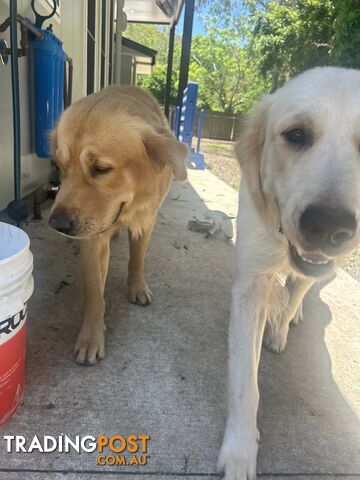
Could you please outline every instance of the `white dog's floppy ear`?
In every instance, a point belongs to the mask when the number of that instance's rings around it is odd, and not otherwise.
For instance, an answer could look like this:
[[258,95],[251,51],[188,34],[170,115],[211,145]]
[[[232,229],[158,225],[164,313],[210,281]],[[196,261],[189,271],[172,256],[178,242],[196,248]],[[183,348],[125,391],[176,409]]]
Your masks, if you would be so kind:
[[238,142],[235,147],[235,152],[240,164],[242,173],[247,183],[251,195],[257,208],[260,212],[264,212],[266,208],[266,201],[262,187],[260,174],[261,162],[266,134],[268,111],[270,107],[272,99],[271,95],[265,95],[258,103],[251,113]]
[[157,171],[162,171],[166,164],[172,168],[174,175],[177,180],[183,181],[187,179],[186,161],[188,154],[188,149],[186,145],[176,140],[170,131],[165,128],[161,128],[156,132],[146,132],[143,137],[143,141],[148,158],[149,157]]

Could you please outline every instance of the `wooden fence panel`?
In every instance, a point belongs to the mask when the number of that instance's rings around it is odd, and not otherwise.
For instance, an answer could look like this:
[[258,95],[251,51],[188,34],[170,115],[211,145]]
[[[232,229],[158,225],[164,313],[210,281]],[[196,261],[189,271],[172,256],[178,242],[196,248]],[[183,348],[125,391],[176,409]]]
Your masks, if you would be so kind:
[[244,128],[245,120],[246,116],[243,114],[238,114],[235,119],[234,125],[233,136],[233,141],[237,141],[243,128]]
[[[232,141],[238,137],[241,126],[243,115],[231,115],[221,112],[205,112],[203,126],[203,135],[202,133],[203,138],[222,140]],[[195,120],[195,134],[197,134],[199,112],[198,110]]]
[[[243,127],[244,119],[245,118],[244,114],[239,114],[233,115],[222,112],[217,112],[205,111],[202,134],[203,138],[231,141],[236,141]],[[199,111],[197,111],[195,117],[195,121],[194,134],[197,135],[199,115]],[[174,106],[170,109],[173,110]]]

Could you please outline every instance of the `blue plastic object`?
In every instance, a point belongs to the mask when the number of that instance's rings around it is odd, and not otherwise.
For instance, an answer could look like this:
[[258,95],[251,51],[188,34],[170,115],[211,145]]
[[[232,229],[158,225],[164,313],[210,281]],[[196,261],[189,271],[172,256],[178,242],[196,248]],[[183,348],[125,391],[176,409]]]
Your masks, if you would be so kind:
[[196,107],[198,92],[198,84],[194,82],[190,82],[184,91],[182,108],[181,109],[179,133],[178,139],[186,144],[191,148],[193,135],[194,135],[194,130]]
[[63,90],[64,78],[64,67],[66,56],[62,48],[62,43],[50,30],[41,30],[45,36],[43,40],[35,40],[32,42],[34,54],[34,67],[35,109],[35,148],[38,156],[46,158],[50,156],[50,131],[54,128],[55,124],[63,109],[63,104],[64,94]]
[[198,153],[200,152],[200,148],[202,135],[203,123],[205,112],[204,108],[203,107],[200,111],[199,118],[198,126],[197,139],[198,137],[197,142],[196,153]]
[[206,110],[202,109],[200,111],[199,117],[197,137],[197,144],[195,152],[192,148],[189,158],[190,163],[195,165],[195,169],[204,170],[207,168],[207,167],[204,160],[204,155],[200,151],[201,140],[202,136],[203,122],[205,111]]
[[200,151],[200,146],[202,134],[203,122],[205,112],[202,108],[200,112],[197,135],[198,137],[196,151],[192,147],[192,142],[194,134],[196,108],[198,93],[198,84],[194,82],[190,82],[184,91],[182,107],[181,108],[177,107],[173,120],[175,124],[175,132],[177,135],[178,140],[188,145],[190,152],[188,159],[188,164],[196,169],[203,170],[207,168],[204,160],[204,156]]

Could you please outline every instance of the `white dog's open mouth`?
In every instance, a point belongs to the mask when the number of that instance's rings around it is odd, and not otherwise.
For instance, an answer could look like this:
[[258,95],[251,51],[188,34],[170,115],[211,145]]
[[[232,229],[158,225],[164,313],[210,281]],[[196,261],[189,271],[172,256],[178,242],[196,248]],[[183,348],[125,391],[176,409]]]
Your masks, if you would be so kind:
[[307,276],[318,277],[324,276],[330,272],[333,268],[334,264],[334,260],[319,252],[309,252],[302,250],[298,249],[293,245],[289,241],[289,250],[290,258],[295,267],[302,273]]

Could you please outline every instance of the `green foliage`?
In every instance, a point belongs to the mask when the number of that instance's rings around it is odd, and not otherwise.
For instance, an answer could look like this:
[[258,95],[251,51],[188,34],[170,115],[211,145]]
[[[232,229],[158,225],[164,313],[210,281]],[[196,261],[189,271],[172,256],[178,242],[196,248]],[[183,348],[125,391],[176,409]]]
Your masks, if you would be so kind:
[[[167,63],[167,59],[169,36],[169,27],[165,26],[138,24],[128,24],[126,31],[124,33],[125,37],[157,51],[157,64],[163,65]],[[180,41],[180,37],[176,35],[175,42],[176,46]]]
[[356,68],[360,68],[360,15],[359,0],[335,0],[336,16],[334,24],[334,35],[332,57],[334,63],[347,67]]
[[[193,38],[189,76],[189,80],[199,82],[199,106],[216,111],[222,111],[230,113],[245,112],[250,109],[261,93],[273,90],[285,82],[289,77],[314,66],[331,64],[356,68],[360,68],[360,0],[198,0],[196,14],[201,16],[207,30],[207,35],[198,35]],[[168,40],[168,29],[153,26],[129,25],[126,36],[157,50],[157,66],[152,76],[142,78],[141,85],[151,91],[161,103],[164,99]],[[180,54],[180,37],[177,35],[174,59],[174,69],[171,98],[175,104]]]
[[239,32],[242,31],[245,17],[245,13],[249,10],[248,8],[247,1],[231,0],[224,0],[220,1],[214,0],[198,0],[197,3],[198,15],[203,19],[206,26],[211,29],[211,28],[216,27],[220,29],[232,29]]
[[[165,92],[167,71],[167,67],[164,65],[159,65],[151,75],[145,75],[141,76],[138,81],[138,85],[153,94],[158,101],[162,104],[164,103]],[[171,104],[175,105],[177,96],[178,72],[177,70],[173,70],[172,75],[171,89],[170,100]]]
[[220,30],[212,29],[208,36],[198,35],[193,39],[189,74],[190,80],[199,82],[199,106],[216,111],[222,111],[232,113],[247,110],[253,103],[254,99],[260,91],[267,88],[266,82],[257,74],[254,62],[250,61],[246,48],[241,47],[240,38],[235,36],[233,29],[224,29]]
[[[137,80],[137,84],[154,95],[162,105],[164,102],[166,81],[167,69],[167,63],[169,36],[169,28],[166,26],[162,26],[138,24],[128,24],[127,28],[124,34],[125,37],[155,50],[158,52],[156,56],[156,65],[151,75],[138,75]],[[174,63],[174,68],[172,74],[172,81],[170,99],[172,104],[176,104],[178,78],[179,74],[180,50],[181,37],[175,34]]]
[[254,17],[251,41],[252,45],[253,55],[259,58],[260,71],[264,75],[271,75],[274,88],[285,81],[287,77],[314,66],[330,64],[331,40],[333,36],[333,28],[335,9],[332,0],[295,0],[291,2],[269,2],[264,10],[258,11]]

